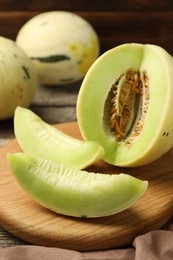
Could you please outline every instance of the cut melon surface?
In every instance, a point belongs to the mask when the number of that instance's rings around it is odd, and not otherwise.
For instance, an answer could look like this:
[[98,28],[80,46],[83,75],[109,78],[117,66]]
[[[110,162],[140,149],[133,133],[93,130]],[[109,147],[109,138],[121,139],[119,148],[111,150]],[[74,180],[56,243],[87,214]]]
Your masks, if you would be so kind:
[[173,108],[173,58],[162,48],[156,45],[146,44],[131,43],[118,46],[108,51],[99,57],[87,73],[80,89],[77,101],[77,119],[80,130],[84,139],[88,141],[94,141],[103,146],[105,153],[104,160],[111,164],[126,167],[134,167],[144,165],[156,160],[173,147],[173,118],[172,114]]
[[126,209],[133,205],[145,192],[148,186],[148,182],[136,178],[126,174],[113,175],[89,172],[67,167],[45,159],[31,157],[31,156],[24,153],[15,153],[13,154],[8,154],[7,159],[12,172],[14,175],[17,181],[26,192],[36,201],[43,206],[55,212],[65,215],[77,217],[100,217],[114,214]]
[[16,138],[19,144],[23,151],[35,157],[39,157],[63,164],[68,166],[77,168],[81,169],[86,167],[92,164],[103,157],[104,151],[102,147],[98,144],[94,142],[88,142],[76,139],[68,135],[57,129],[53,126],[47,123],[29,109],[17,107],[14,118],[14,130]]

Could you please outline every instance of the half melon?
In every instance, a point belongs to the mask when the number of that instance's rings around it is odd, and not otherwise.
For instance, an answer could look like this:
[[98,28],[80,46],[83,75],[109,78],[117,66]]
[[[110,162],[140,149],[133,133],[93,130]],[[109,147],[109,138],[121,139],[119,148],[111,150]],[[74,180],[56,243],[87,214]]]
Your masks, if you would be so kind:
[[105,53],[97,59],[88,72],[82,84],[77,101],[77,118],[80,130],[84,139],[88,141],[93,141],[98,143],[104,148],[105,152],[104,160],[114,165],[128,167],[133,167],[147,164],[157,159],[167,152],[173,145],[173,118],[172,114],[173,108],[173,58],[162,48],[156,45],[146,44],[131,43],[121,45],[110,50]]

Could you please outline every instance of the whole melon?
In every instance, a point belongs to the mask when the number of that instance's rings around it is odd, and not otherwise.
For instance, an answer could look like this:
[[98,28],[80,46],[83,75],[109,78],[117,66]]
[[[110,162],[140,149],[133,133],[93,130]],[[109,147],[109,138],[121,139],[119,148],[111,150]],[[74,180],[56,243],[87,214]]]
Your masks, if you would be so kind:
[[63,85],[72,83],[82,79],[92,64],[97,58],[99,54],[99,46],[100,46],[98,37],[95,31],[88,21],[73,13],[64,11],[48,11],[35,16],[25,23],[19,31],[16,40],[17,44],[26,52],[33,62],[37,71],[40,83],[48,85]]
[[12,117],[17,106],[28,107],[31,103],[34,97],[37,88],[38,82],[37,74],[35,69],[30,59],[24,51],[19,48],[13,40],[4,37],[0,37],[0,72],[1,70],[0,77],[0,120],[8,119]]

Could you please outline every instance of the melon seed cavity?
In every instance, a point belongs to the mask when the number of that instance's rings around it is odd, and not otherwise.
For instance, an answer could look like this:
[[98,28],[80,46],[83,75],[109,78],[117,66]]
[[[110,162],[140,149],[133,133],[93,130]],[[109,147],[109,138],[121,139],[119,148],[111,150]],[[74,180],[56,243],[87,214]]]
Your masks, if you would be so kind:
[[141,132],[144,126],[146,115],[148,110],[150,94],[149,91],[149,81],[148,77],[147,72],[143,71],[143,72],[132,70],[134,69],[129,69],[126,73],[122,74],[115,82],[112,86],[109,94],[107,99],[105,103],[105,108],[109,102],[108,110],[104,116],[109,117],[108,121],[111,129],[111,132],[115,138],[116,141],[119,142],[124,141],[128,145],[134,142]]

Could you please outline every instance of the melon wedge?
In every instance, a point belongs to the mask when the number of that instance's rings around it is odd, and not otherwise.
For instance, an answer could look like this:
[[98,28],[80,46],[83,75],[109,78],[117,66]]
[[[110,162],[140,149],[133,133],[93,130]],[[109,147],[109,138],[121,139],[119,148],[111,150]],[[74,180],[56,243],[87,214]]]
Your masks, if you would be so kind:
[[24,153],[7,154],[8,163],[17,181],[26,192],[36,201],[43,206],[55,212],[65,215],[77,217],[100,217],[114,214],[123,210],[133,205],[145,192],[148,186],[148,182],[136,178],[125,174],[113,175],[89,172],[67,167],[50,161],[39,158],[34,158]]
[[98,144],[92,141],[87,142],[80,140],[74,138],[67,135],[53,126],[43,121],[42,119],[29,109],[20,107],[15,110],[14,123],[14,130],[16,138],[19,144],[23,151],[35,157],[39,157],[63,164],[68,166],[77,168],[81,169],[86,167],[92,164],[103,157],[104,151],[102,147]]

